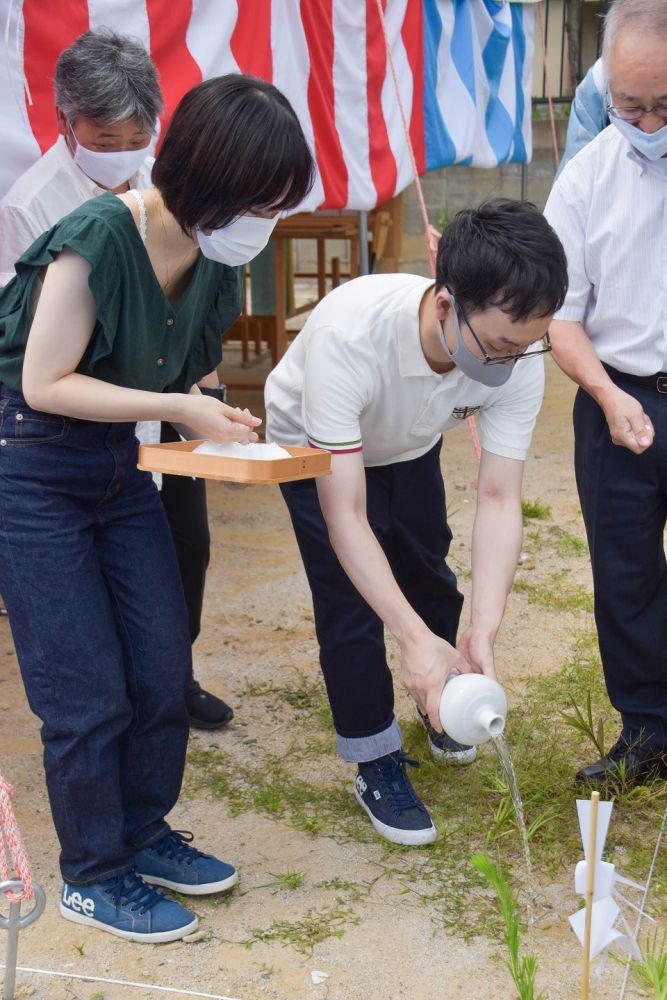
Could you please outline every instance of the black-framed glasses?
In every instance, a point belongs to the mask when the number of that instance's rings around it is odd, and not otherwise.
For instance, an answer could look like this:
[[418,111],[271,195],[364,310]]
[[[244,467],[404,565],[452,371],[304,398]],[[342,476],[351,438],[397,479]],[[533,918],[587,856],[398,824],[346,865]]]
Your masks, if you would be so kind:
[[652,113],[667,123],[667,105],[661,104],[649,108],[639,107],[619,107],[607,102],[606,108],[608,115],[629,123],[635,123],[641,120],[644,115]]
[[482,355],[484,365],[492,365],[512,363],[522,359],[548,353],[552,351],[552,346],[550,340],[548,331],[545,333],[540,342],[543,346],[541,348],[533,349],[533,345],[512,354],[491,357],[484,347],[480,339],[475,332],[460,304],[455,303],[455,309],[465,323],[474,339]]

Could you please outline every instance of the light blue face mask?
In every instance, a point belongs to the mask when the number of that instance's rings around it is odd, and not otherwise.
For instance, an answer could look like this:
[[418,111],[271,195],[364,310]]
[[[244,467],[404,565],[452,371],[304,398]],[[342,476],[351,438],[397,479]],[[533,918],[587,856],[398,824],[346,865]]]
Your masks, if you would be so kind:
[[464,343],[452,295],[452,313],[457,344],[456,352],[451,352],[444,335],[444,324],[439,322],[439,334],[442,345],[450,358],[463,373],[471,379],[488,387],[498,387],[506,383],[511,376],[514,366],[510,364],[485,364],[484,360],[471,352]]
[[611,116],[612,123],[638,152],[650,160],[654,161],[658,160],[667,154],[667,124],[652,133],[646,133],[633,124]]

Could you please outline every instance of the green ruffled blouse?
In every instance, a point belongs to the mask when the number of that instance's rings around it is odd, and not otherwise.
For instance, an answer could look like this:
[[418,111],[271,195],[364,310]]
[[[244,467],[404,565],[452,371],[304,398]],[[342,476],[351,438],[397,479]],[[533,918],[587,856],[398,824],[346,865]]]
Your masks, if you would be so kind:
[[34,283],[43,268],[53,261],[66,245],[90,263],[89,285],[96,303],[96,321],[92,336],[76,371],[115,385],[152,391],[187,392],[191,386],[216,368],[222,357],[222,334],[235,321],[242,307],[242,269],[221,264],[200,255],[187,290],[173,305],[160,287],[131,213],[120,199],[109,193],[84,203],[36,240],[16,263],[16,276],[0,293],[0,382],[20,392],[24,353],[32,320],[31,301]]

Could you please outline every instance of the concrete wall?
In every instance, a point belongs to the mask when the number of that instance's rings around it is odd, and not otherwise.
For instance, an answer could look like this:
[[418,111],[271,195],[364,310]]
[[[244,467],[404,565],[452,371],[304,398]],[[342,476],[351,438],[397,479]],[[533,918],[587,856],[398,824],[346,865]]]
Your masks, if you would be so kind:
[[[521,198],[521,164],[508,164],[494,169],[463,167],[452,167],[430,172],[421,180],[429,218],[435,226],[443,216],[450,221],[460,209],[474,206],[486,199],[496,197]],[[527,167],[527,197],[541,208],[545,205],[552,183],[555,169],[549,121],[535,120],[533,124],[533,160]],[[413,184],[404,194],[404,211],[403,242],[400,263],[401,271],[429,274],[425,259],[423,237],[423,223]],[[567,122],[563,119],[556,121],[559,151],[563,151]]]

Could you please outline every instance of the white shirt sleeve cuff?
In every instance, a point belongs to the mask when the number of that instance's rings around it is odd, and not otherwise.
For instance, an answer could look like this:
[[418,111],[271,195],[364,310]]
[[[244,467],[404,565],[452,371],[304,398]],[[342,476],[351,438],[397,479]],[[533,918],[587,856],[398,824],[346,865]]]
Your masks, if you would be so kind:
[[574,305],[565,305],[555,313],[553,318],[558,321],[559,320],[583,323],[585,312],[585,307],[583,306],[572,304]]

